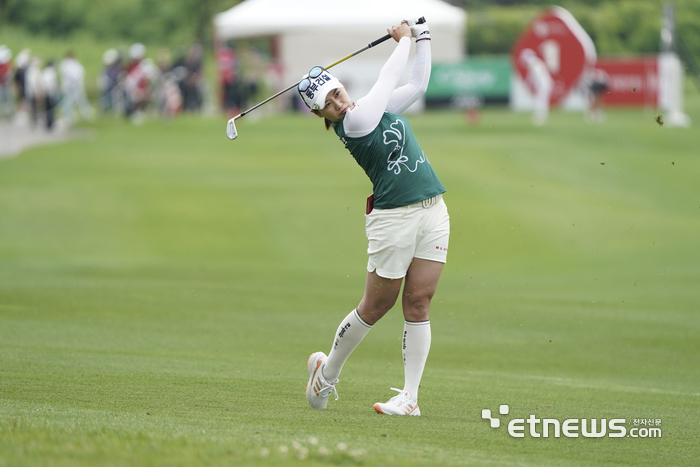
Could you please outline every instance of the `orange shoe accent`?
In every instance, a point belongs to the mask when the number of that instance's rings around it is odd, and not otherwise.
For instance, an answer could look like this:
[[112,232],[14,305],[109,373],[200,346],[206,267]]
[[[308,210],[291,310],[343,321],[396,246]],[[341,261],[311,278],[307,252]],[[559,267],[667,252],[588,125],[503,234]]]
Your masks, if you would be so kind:
[[327,356],[322,352],[314,352],[307,361],[307,370],[309,373],[309,378],[306,389],[306,395],[307,401],[312,408],[317,409],[325,409],[328,398],[332,391],[335,395],[335,399],[338,400],[338,395],[334,385],[339,381],[336,379],[332,382],[326,380],[322,373],[323,366],[327,360]]
[[[314,378],[316,373],[320,367],[322,363],[321,359],[317,363],[316,368],[310,381],[313,381]],[[305,390],[305,394],[308,394],[308,383]],[[311,358],[311,355],[307,361],[307,367],[308,369],[308,364]],[[307,402],[310,407],[313,408],[308,400],[308,396],[307,398]],[[315,394],[318,395],[318,390],[315,390]]]
[[378,413],[383,414],[385,413],[381,410],[379,403],[375,403],[373,407]]
[[[316,369],[315,369],[313,374],[312,377],[312,381],[315,377],[315,375],[317,371],[318,371],[322,364],[322,361],[320,360],[318,361],[317,362]],[[320,384],[320,381],[319,383],[316,384]],[[318,392],[317,390],[316,392]]]

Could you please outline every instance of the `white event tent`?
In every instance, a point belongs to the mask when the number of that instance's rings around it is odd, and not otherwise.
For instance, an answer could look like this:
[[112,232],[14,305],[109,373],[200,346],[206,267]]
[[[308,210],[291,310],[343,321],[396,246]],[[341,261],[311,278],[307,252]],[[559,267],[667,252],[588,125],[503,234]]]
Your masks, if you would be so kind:
[[[283,87],[299,80],[312,66],[319,65],[326,66],[355,51],[386,34],[386,28],[407,18],[424,16],[431,28],[433,62],[452,62],[461,60],[464,56],[464,37],[466,25],[466,14],[463,9],[450,5],[441,0],[327,0],[320,2],[305,0],[245,0],[236,6],[215,16],[213,21],[216,41],[220,43],[230,40],[258,38],[271,38],[274,58],[281,70],[281,83]],[[394,48],[391,39],[333,68],[333,73],[341,79],[352,96],[356,98],[360,97],[370,89],[376,78],[381,67]],[[404,79],[409,75],[407,69]]]

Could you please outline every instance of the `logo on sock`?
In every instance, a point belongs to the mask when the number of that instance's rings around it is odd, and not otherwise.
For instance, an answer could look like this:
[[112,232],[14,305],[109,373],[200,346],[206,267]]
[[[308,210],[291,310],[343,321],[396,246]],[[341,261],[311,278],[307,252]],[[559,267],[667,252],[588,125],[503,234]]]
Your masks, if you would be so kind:
[[342,338],[347,330],[351,327],[351,323],[347,323],[345,326],[344,325],[338,335],[339,338]]
[[[348,323],[343,326],[338,334],[338,338],[342,338],[347,330],[351,327],[351,323]],[[336,339],[334,343],[334,348],[337,348],[339,344],[339,339]]]

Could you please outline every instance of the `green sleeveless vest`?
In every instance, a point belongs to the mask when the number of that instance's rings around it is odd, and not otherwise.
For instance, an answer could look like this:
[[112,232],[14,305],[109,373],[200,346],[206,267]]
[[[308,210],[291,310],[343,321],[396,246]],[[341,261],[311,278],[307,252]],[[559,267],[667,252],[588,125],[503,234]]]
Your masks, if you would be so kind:
[[378,126],[368,135],[358,138],[346,137],[342,122],[332,123],[336,133],[357,162],[363,169],[373,184],[374,200],[374,207],[378,209],[389,209],[412,204],[433,197],[446,191],[420,147],[406,118],[398,114],[385,112]]

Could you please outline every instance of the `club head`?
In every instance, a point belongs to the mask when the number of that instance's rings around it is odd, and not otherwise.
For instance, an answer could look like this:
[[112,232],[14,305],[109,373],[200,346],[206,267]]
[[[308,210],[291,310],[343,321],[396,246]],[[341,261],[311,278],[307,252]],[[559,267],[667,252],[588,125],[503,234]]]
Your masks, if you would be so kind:
[[230,140],[234,140],[237,136],[237,132],[235,124],[235,117],[229,120],[227,124],[226,132],[227,136]]

